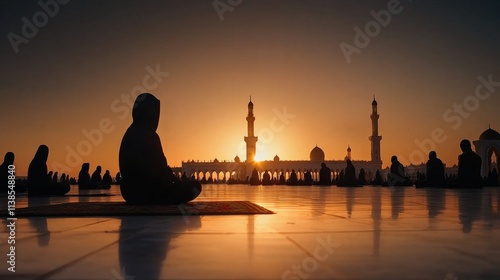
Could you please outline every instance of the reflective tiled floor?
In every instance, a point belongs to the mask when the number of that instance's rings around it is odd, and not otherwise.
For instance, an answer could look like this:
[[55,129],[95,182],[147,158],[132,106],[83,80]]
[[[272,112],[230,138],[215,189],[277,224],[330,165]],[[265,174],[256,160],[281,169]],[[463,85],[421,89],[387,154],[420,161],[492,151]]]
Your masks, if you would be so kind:
[[[273,215],[142,217],[43,218],[18,219],[16,226],[16,273],[7,272],[8,234],[4,219],[0,237],[0,279],[6,279],[204,279],[482,279],[500,279],[500,188],[485,188],[481,190],[457,190],[367,187],[362,188],[262,186],[254,187],[235,185],[205,185],[199,200],[248,200],[274,211]],[[17,198],[17,207],[81,201],[122,201],[118,188],[114,187],[108,192],[118,195],[110,197],[89,197],[43,198],[31,199],[21,196]],[[5,208],[7,198],[0,198],[1,208]]]

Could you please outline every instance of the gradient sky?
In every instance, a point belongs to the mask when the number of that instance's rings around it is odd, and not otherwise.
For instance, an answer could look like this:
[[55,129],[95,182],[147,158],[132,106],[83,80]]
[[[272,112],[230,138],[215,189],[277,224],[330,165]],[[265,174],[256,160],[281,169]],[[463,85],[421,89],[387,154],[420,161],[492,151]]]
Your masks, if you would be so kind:
[[[245,159],[243,138],[246,133],[247,104],[250,94],[255,105],[255,129],[261,140],[257,158],[270,160],[277,153],[282,160],[308,159],[310,151],[316,144],[324,150],[327,159],[343,159],[350,144],[353,159],[370,159],[371,101],[375,94],[379,104],[382,159],[387,167],[391,155],[398,155],[403,163],[419,163],[426,160],[427,151],[414,143],[431,137],[433,130],[441,129],[447,139],[435,145],[438,156],[449,166],[457,163],[461,138],[475,140],[489,126],[500,131],[499,104],[500,87],[493,87],[494,93],[474,104],[474,95],[480,76],[500,82],[500,32],[500,1],[400,1],[401,12],[392,15],[389,23],[347,62],[339,44],[345,42],[354,46],[355,26],[361,29],[374,20],[371,11],[387,10],[388,1],[244,1],[219,17],[212,1],[73,1],[59,7],[59,11],[15,52],[8,38],[11,32],[22,36],[23,16],[33,23],[33,15],[42,10],[37,1],[1,1],[0,86],[1,102],[0,155],[12,150],[16,155],[17,175],[24,175],[39,144],[49,145],[49,169],[55,169],[56,164],[68,167],[72,176],[77,176],[82,162],[91,162],[91,172],[98,163],[115,174],[118,170],[118,150],[122,136],[131,122],[130,107],[122,98],[131,98],[152,69],[160,68],[159,82],[147,80],[151,92],[161,100],[161,117],[158,130],[169,165],[180,166],[182,160],[232,160],[236,154]],[[86,150],[84,130],[94,132],[103,120],[111,127]],[[295,116],[283,124],[275,113],[286,108],[286,112]],[[454,112],[454,104],[462,104],[470,100],[464,115]],[[77,152],[79,146],[84,153],[77,158],[68,155],[68,149]],[[489,92],[483,87],[483,97]]]

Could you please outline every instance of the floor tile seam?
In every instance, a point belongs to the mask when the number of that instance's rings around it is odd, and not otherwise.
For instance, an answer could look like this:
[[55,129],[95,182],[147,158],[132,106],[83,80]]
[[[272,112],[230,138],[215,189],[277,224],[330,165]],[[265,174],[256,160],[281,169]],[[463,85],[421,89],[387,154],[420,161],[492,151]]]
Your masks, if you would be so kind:
[[147,229],[147,227],[144,229],[139,231],[132,234],[131,234],[125,238],[119,238],[115,241],[112,242],[84,255],[77,258],[45,273],[36,278],[36,280],[44,280],[73,265],[93,255],[113,246],[119,243],[120,242],[126,241],[133,238],[135,235]]
[[[32,233],[33,235],[34,236],[22,237],[20,238],[16,236],[16,240],[19,241],[23,241],[31,239],[37,238],[40,236],[44,236],[49,234],[56,234],[65,233],[74,230],[82,228],[89,226],[95,225],[104,222],[106,222],[113,219],[107,219],[105,220],[96,222],[84,225],[78,226],[63,230],[56,231],[52,231],[40,234],[35,232],[26,232],[28,233]],[[20,231],[15,232],[19,235],[20,233],[24,233]],[[1,244],[0,246],[1,248]]]

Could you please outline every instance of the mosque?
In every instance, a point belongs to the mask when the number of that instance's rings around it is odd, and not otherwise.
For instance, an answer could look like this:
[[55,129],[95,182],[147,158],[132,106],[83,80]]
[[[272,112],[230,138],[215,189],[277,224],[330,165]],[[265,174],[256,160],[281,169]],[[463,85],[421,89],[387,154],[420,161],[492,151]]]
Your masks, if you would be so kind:
[[243,162],[237,155],[232,162],[215,160],[208,162],[193,161],[182,162],[182,171],[187,175],[199,180],[210,178],[224,182],[230,179],[240,181],[244,181],[252,172],[255,167],[259,173],[261,179],[265,171],[269,172],[272,178],[279,178],[282,173],[287,180],[293,169],[297,173],[298,179],[302,179],[306,170],[310,172],[314,180],[319,180],[319,171],[323,162],[332,170],[332,178],[336,177],[338,173],[346,167],[346,159],[350,159],[356,168],[357,176],[362,168],[364,169],[367,181],[373,179],[377,170],[382,171],[382,166],[380,146],[380,142],[382,138],[378,131],[378,123],[379,115],[377,111],[377,102],[374,97],[372,104],[371,124],[372,126],[372,135],[368,138],[371,144],[371,160],[355,160],[351,159],[351,148],[348,145],[346,157],[340,160],[326,160],[324,151],[318,146],[313,147],[310,153],[309,160],[281,160],[277,154],[273,160],[265,161],[255,161],[256,147],[258,137],[254,135],[254,127],[255,117],[253,113],[254,105],[250,98],[248,105],[248,113],[246,118],[247,124],[247,136],[243,137],[246,143],[246,158]]

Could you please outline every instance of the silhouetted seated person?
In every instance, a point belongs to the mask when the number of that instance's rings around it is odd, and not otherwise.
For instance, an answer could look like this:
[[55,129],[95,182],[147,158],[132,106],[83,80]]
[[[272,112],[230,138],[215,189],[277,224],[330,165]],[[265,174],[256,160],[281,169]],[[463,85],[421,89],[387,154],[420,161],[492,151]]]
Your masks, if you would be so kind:
[[367,184],[365,170],[362,168],[361,167],[358,177],[358,185],[365,185]]
[[53,181],[53,171],[50,171],[48,174],[49,180],[51,184]]
[[412,184],[408,177],[406,176],[403,165],[399,162],[396,156],[392,156],[391,161],[390,174],[388,174],[388,180],[387,185],[392,186],[411,186]]
[[163,152],[161,142],[156,130],[158,126],[160,114],[160,101],[155,97],[148,93],[143,93],[138,96],[134,104],[132,112],[133,122],[127,130],[122,140],[119,155],[119,163],[122,180],[120,187],[122,196],[128,204],[179,204],[186,203],[196,198],[201,193],[202,187],[198,181],[182,181],[176,176],[168,165],[167,160]]
[[499,186],[498,173],[496,168],[493,168],[488,174],[487,182],[486,182],[488,186]]
[[115,180],[116,184],[121,184],[121,173],[119,172],[118,171],[115,177]]
[[101,171],[102,173],[102,167],[98,165],[93,173],[91,177],[91,182],[96,183],[94,184],[100,185],[102,180]]
[[63,195],[70,191],[70,185],[64,183],[52,182],[52,178],[48,175],[46,162],[48,158],[49,150],[46,145],[40,145],[34,157],[29,166],[28,171],[28,193],[30,196],[45,195]]
[[56,171],[53,176],[52,179],[52,183],[56,183],[59,182],[58,173],[57,171]]
[[255,167],[252,172],[252,174],[250,178],[250,182],[249,180],[250,185],[259,185],[261,184],[258,172]]
[[9,188],[9,175],[11,175],[11,178],[15,177],[14,171],[8,168],[9,166],[14,164],[15,155],[11,152],[7,152],[4,158],[4,162],[0,166],[0,176],[1,180],[0,187],[0,193],[8,193],[12,191],[16,193],[27,192],[27,185],[20,180],[16,180],[14,184],[11,184],[14,188]]
[[342,169],[339,173],[337,177],[336,184],[339,185],[343,184],[344,180],[344,170]]
[[106,170],[104,175],[103,176],[101,183],[103,186],[110,187],[112,183],[112,178],[110,174],[110,171],[108,170]]
[[381,185],[383,184],[383,180],[379,170],[377,170],[375,176],[374,180],[369,183],[372,185]]
[[286,179],[284,173],[281,173],[279,179],[279,184],[281,185],[285,185],[286,183]]
[[313,183],[313,179],[311,173],[310,174],[309,170],[305,170],[307,171],[304,174],[304,185],[312,185]]
[[347,165],[345,169],[344,177],[343,182],[340,182],[339,186],[357,186],[357,181],[355,173],[355,168],[350,159],[347,159],[346,162]]
[[331,185],[331,169],[327,167],[325,163],[321,163],[321,168],[319,174],[319,185],[323,185],[327,186]]
[[83,163],[82,166],[80,173],[79,171],[78,182],[78,186],[80,190],[94,189],[98,189],[98,184],[95,183],[91,181],[91,178],[89,173],[90,165],[89,163]]
[[438,158],[435,151],[431,151],[429,154],[429,159],[426,164],[426,177],[425,175],[426,180],[422,183],[417,184],[417,187],[445,187],[445,170],[443,162]]
[[481,187],[483,183],[481,176],[481,159],[476,153],[472,151],[471,144],[469,140],[463,139],[460,144],[460,147],[463,153],[459,156],[458,161],[458,176],[457,180],[453,182],[452,186],[455,187],[471,188],[476,187]]
[[271,177],[267,170],[265,170],[265,171],[262,177],[263,177],[262,180],[262,185],[270,185],[272,184]]
[[60,182],[63,183],[68,183],[69,184],[69,182],[67,180],[66,174],[64,172],[61,176]]
[[296,173],[294,169],[292,169],[289,180],[288,181],[288,185],[297,185],[298,183],[298,178]]

